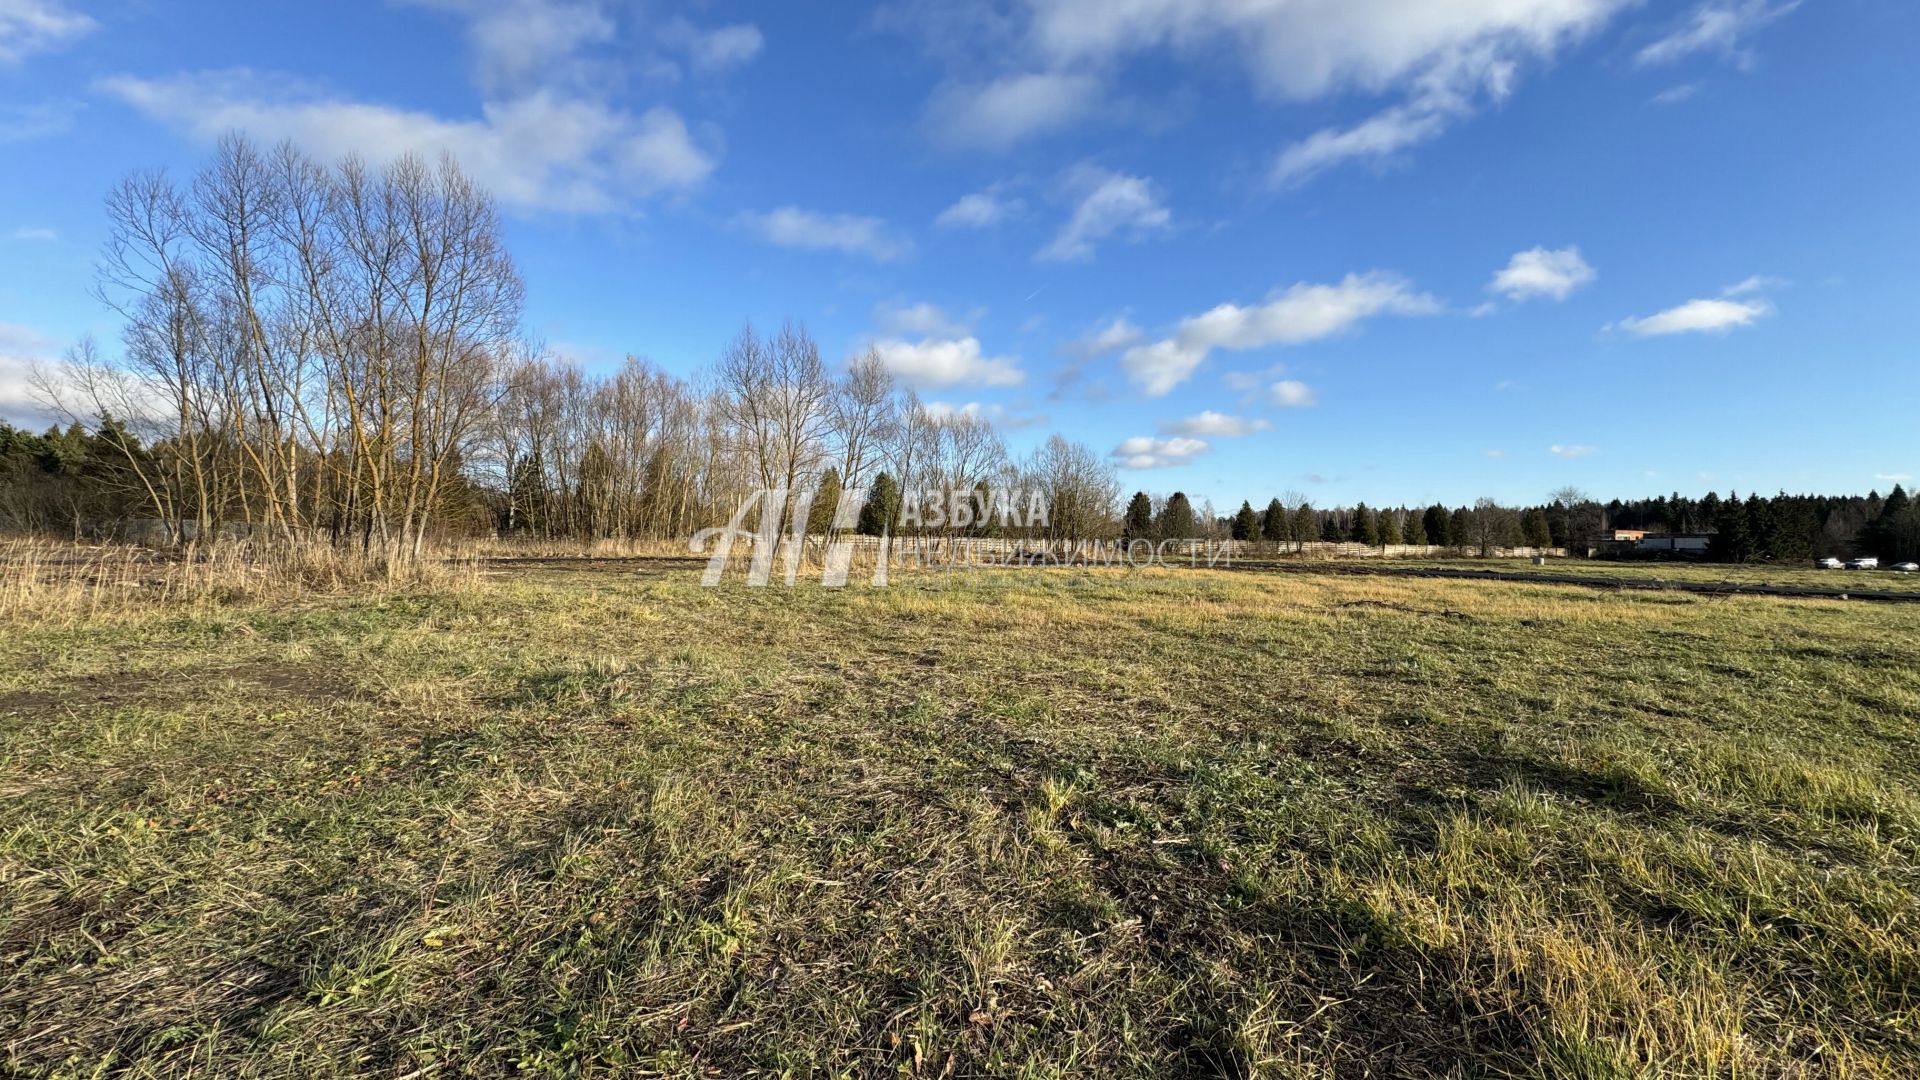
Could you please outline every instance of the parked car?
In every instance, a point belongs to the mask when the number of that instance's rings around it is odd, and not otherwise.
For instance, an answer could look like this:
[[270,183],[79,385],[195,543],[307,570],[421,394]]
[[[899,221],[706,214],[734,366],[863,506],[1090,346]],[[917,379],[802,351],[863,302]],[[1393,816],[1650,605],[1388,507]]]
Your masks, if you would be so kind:
[[1833,570],[1838,570],[1843,568],[1845,564],[1839,559],[1835,557],[1827,557],[1816,560],[1815,565],[1816,569]]
[[1920,571],[1920,563],[1908,561],[1895,564],[1889,569],[1900,572],[1909,573]]
[[1879,568],[1878,558],[1873,557],[1861,557],[1850,560],[1845,567],[1851,570],[1874,570]]

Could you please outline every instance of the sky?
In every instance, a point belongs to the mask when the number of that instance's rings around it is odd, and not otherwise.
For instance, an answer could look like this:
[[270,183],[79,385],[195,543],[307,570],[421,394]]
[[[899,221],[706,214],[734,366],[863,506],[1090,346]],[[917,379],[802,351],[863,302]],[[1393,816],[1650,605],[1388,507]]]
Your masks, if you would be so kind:
[[286,4],[135,0],[0,0],[0,415],[39,425],[28,371],[90,333],[110,355],[119,348],[117,322],[91,294],[109,186],[136,169],[190,176],[224,132],[295,142],[319,158],[452,152],[498,198],[528,292],[528,329],[555,353],[601,370],[634,353],[691,378],[744,324],[804,323],[834,366],[871,347],[930,404],[987,415],[1020,453],[1058,432],[1111,456],[1126,490],[1183,491],[1223,508],[1295,492],[1319,505],[1534,502],[1569,484],[1603,498],[1729,490],[1862,492],[1920,475],[1920,122],[1920,4],[1897,0],[907,0],[866,3],[656,3],[637,0],[406,0]]

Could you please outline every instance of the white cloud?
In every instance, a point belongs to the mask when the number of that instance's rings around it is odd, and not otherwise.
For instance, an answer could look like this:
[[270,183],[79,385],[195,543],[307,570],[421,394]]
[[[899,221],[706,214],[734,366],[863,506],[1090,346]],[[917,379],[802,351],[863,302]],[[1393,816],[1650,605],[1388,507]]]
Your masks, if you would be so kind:
[[1014,357],[984,357],[978,338],[967,336],[954,339],[929,338],[914,342],[897,339],[878,340],[873,345],[886,369],[905,381],[921,387],[945,387],[962,385],[1013,386],[1023,383],[1025,377]]
[[1005,198],[993,190],[967,194],[942,211],[935,219],[934,225],[944,228],[993,228],[1024,208],[1020,200]]
[[595,102],[539,91],[511,100],[485,103],[478,118],[453,120],[420,111],[321,97],[296,84],[239,71],[150,80],[128,77],[105,79],[99,87],[149,116],[209,143],[228,131],[241,130],[267,142],[289,139],[323,161],[354,154],[381,163],[410,152],[430,157],[448,153],[504,203],[573,213],[616,210],[631,197],[697,187],[715,168],[713,156],[694,141],[678,114],[661,105],[635,116]]
[[1581,445],[1571,445],[1555,444],[1549,447],[1549,452],[1556,456],[1564,458],[1580,458],[1590,456],[1598,452],[1596,447]]
[[1656,94],[1649,99],[1649,103],[1658,106],[1672,106],[1684,103],[1696,96],[1702,87],[1700,83],[1688,83],[1675,86]]
[[1072,216],[1056,237],[1035,256],[1042,261],[1080,261],[1092,258],[1097,242],[1120,232],[1136,238],[1167,227],[1171,213],[1159,203],[1152,182],[1146,178],[1111,172],[1094,166],[1082,165],[1068,171],[1065,178],[1065,188],[1076,195],[1077,203]]
[[1209,410],[1192,416],[1160,424],[1161,433],[1192,437],[1217,437],[1234,438],[1247,436],[1255,432],[1269,430],[1272,425],[1267,420],[1235,417],[1215,411]]
[[1554,250],[1538,247],[1516,253],[1505,268],[1498,272],[1489,286],[1489,290],[1501,294],[1513,302],[1543,296],[1559,301],[1596,279],[1597,274],[1585,261],[1577,247]]
[[835,250],[868,257],[878,262],[889,262],[911,254],[911,241],[895,234],[885,222],[878,218],[848,214],[825,214],[789,206],[764,213],[743,215],[741,221],[769,242],[784,247],[815,250]]
[[94,31],[99,26],[95,20],[70,8],[60,0],[0,0],[0,68],[10,67],[35,54],[56,50]]
[[1753,275],[1722,290],[1722,296],[1735,297],[1751,295],[1785,287],[1788,283],[1783,279],[1762,275]]
[[1404,149],[1429,141],[1443,133],[1457,111],[1427,102],[1392,107],[1352,127],[1323,129],[1285,148],[1276,158],[1270,178],[1278,188],[1299,187],[1326,170],[1355,159],[1386,158]]
[[415,5],[457,14],[465,18],[468,42],[474,54],[481,84],[496,93],[506,94],[550,79],[555,72],[568,69],[577,52],[613,40],[615,22],[592,0],[408,0]]
[[1482,452],[1485,457],[1496,459],[1507,457],[1507,451],[1503,449],[1488,449]]
[[1121,364],[1135,384],[1150,396],[1161,396],[1188,379],[1214,348],[1241,350],[1277,345],[1293,345],[1337,335],[1376,315],[1424,315],[1439,312],[1442,306],[1431,296],[1413,291],[1404,281],[1389,274],[1349,275],[1338,284],[1300,283],[1275,293],[1264,303],[1248,307],[1227,303],[1182,321],[1171,338],[1127,349]]
[[1746,300],[1722,299],[1696,299],[1644,318],[1625,318],[1618,323],[1619,327],[1636,336],[1645,337],[1694,332],[1716,333],[1751,325],[1757,320],[1772,313],[1773,305],[1764,299]]
[[1800,0],[1772,3],[1767,0],[1713,0],[1697,7],[1684,24],[1669,34],[1641,49],[1635,58],[1640,65],[1649,66],[1671,63],[1698,52],[1714,52],[1742,66],[1751,62],[1751,54],[1742,48],[1742,39],[1791,12],[1799,6]]
[[1300,408],[1311,407],[1317,404],[1317,395],[1309,386],[1302,382],[1291,380],[1278,380],[1268,388],[1268,399],[1272,405],[1284,408]]
[[751,23],[727,25],[710,29],[698,28],[684,18],[676,18],[661,26],[660,35],[662,42],[685,51],[694,70],[701,72],[719,72],[750,62],[764,48],[764,36],[757,26]]
[[0,323],[0,419],[35,430],[54,421],[55,415],[39,403],[35,380],[35,369],[50,370],[59,343],[46,335],[23,325]]
[[11,235],[12,240],[22,242],[53,242],[58,240],[58,234],[55,229],[43,227],[22,227],[15,230]]
[[1098,101],[1100,82],[1091,75],[1057,72],[1031,72],[1006,75],[981,84],[949,84],[938,90],[928,104],[925,122],[937,141],[958,149],[1003,151],[1029,138],[1064,128],[1092,113]]
[[1186,437],[1156,438],[1145,436],[1136,436],[1123,441],[1109,454],[1121,468],[1136,470],[1146,470],[1175,467],[1189,463],[1192,459],[1209,451],[1212,447],[1203,440]]
[[1043,414],[1025,414],[1012,412],[1002,405],[975,401],[963,403],[952,403],[941,401],[926,401],[922,406],[926,413],[937,420],[960,416],[983,419],[997,427],[1009,430],[1029,428],[1045,424],[1048,418]]
[[1896,473],[1878,473],[1874,475],[1876,480],[1893,482],[1898,483],[1903,483],[1913,480],[1912,474],[1894,472]]
[[906,336],[960,338],[971,334],[971,321],[953,317],[936,305],[923,302],[909,305],[880,304],[876,309],[876,321],[883,333],[898,337]]
[[1085,360],[1094,358],[1123,350],[1139,343],[1144,337],[1142,330],[1125,317],[1120,316],[1089,334],[1062,347],[1063,353]]

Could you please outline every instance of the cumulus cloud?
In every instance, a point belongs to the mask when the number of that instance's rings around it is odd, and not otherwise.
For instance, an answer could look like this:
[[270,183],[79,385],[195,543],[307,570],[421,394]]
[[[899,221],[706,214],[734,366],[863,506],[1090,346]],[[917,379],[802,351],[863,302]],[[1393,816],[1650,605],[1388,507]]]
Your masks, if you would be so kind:
[[1024,382],[1025,376],[1016,358],[984,356],[980,341],[971,335],[952,339],[928,338],[914,342],[898,339],[882,339],[872,344],[884,367],[901,379],[918,387],[947,387],[963,385],[998,386],[1016,386]]
[[1573,445],[1555,444],[1549,447],[1550,453],[1557,457],[1568,458],[1580,458],[1590,456],[1598,452],[1597,448],[1584,445]]
[[0,0],[0,69],[11,67],[33,55],[57,50],[96,30],[98,25],[94,19],[73,9],[59,0]]
[[595,0],[410,0],[414,5],[457,14],[466,20],[466,34],[482,84],[497,93],[506,93],[546,79],[584,48],[611,42],[616,25]]
[[1210,410],[1189,417],[1161,423],[1158,427],[1162,433],[1190,437],[1213,437],[1236,438],[1271,429],[1271,423],[1263,419],[1253,418],[1241,418]]
[[942,228],[959,229],[965,228],[980,229],[993,228],[1024,208],[1020,200],[1005,197],[992,190],[967,194],[943,210],[935,219],[935,225]]
[[59,346],[54,339],[29,327],[0,322],[0,419],[30,428],[36,428],[52,422],[56,417],[38,401],[36,371],[48,371]]
[[999,404],[977,402],[953,403],[935,400],[924,402],[922,406],[926,413],[937,420],[955,417],[966,417],[984,420],[997,427],[1008,430],[1024,429],[1046,424],[1048,417],[1043,414],[1016,413]]
[[895,261],[911,253],[911,241],[898,235],[880,218],[848,214],[826,214],[789,206],[764,213],[751,213],[741,216],[741,222],[768,242],[785,247],[814,250],[834,250],[867,257],[879,262]]
[[1124,316],[1120,316],[1079,339],[1068,343],[1062,347],[1062,353],[1083,360],[1088,360],[1123,350],[1139,343],[1144,337],[1143,331]]
[[1268,401],[1276,407],[1289,408],[1300,408],[1311,407],[1317,404],[1317,395],[1307,384],[1294,380],[1278,380],[1268,387]]
[[572,212],[599,212],[619,208],[629,197],[693,188],[706,179],[716,165],[713,155],[694,140],[678,113],[661,105],[634,116],[597,102],[540,91],[510,100],[485,103],[475,119],[446,119],[427,112],[321,96],[296,83],[238,71],[152,79],[121,77],[104,80],[99,88],[154,119],[208,143],[229,131],[242,130],[267,143],[287,139],[325,161],[354,153],[378,163],[410,152],[431,157],[447,152],[503,202],[525,207]]
[[927,106],[925,121],[935,140],[955,149],[1003,151],[1025,140],[1064,128],[1094,112],[1102,86],[1092,75],[1061,72],[1028,72],[1005,75],[983,83],[949,84],[937,91]]
[[719,72],[748,63],[758,55],[764,46],[764,34],[752,23],[735,24],[706,29],[699,28],[683,17],[670,20],[661,27],[659,35],[662,42],[684,52],[695,71],[705,73]]
[[1488,289],[1516,302],[1538,297],[1548,297],[1557,301],[1564,300],[1578,289],[1594,281],[1598,274],[1586,263],[1577,247],[1554,250],[1537,247],[1514,255],[1507,266],[1496,274]]
[[1130,379],[1149,396],[1161,396],[1187,380],[1215,348],[1242,350],[1275,345],[1295,345],[1336,335],[1379,315],[1415,316],[1437,313],[1442,307],[1432,296],[1417,292],[1398,277],[1378,273],[1349,275],[1337,284],[1300,283],[1270,295],[1266,302],[1248,307],[1227,303],[1182,321],[1171,337],[1127,349],[1121,362]]
[[1647,317],[1622,319],[1617,325],[1627,332],[1640,337],[1663,336],[1684,333],[1722,333],[1751,324],[1773,312],[1772,304],[1763,298],[1748,300],[1718,298],[1714,299],[1695,299]]
[[1147,436],[1137,436],[1124,440],[1109,455],[1122,468],[1133,470],[1148,470],[1175,467],[1187,464],[1196,457],[1209,451],[1212,447],[1204,440],[1187,437],[1156,438]]
[[1742,45],[1745,38],[1796,9],[1800,0],[1772,3],[1767,0],[1714,0],[1696,7],[1684,24],[1636,53],[1636,62],[1645,67],[1671,63],[1696,53],[1711,52],[1739,65],[1751,64],[1752,56]]
[[1075,208],[1070,218],[1053,240],[1035,255],[1041,261],[1083,261],[1091,258],[1099,241],[1116,234],[1137,238],[1165,228],[1170,223],[1170,212],[1159,202],[1153,183],[1146,178],[1112,172],[1095,166],[1082,165],[1068,171],[1064,179],[1064,188],[1076,198]]
[[883,303],[875,307],[876,322],[883,334],[898,337],[930,337],[961,338],[971,333],[972,321],[985,312],[977,311],[967,319],[955,317],[937,305],[925,302],[906,305]]

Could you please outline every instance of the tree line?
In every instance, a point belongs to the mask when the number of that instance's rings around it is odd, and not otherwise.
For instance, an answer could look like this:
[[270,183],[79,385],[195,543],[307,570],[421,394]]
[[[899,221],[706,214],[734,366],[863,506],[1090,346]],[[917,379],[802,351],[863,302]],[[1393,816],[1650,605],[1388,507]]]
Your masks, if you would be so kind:
[[754,489],[876,489],[869,525],[886,528],[916,491],[1021,488],[1043,492],[1048,536],[1098,531],[1117,495],[1111,466],[1089,448],[1058,438],[1017,459],[985,417],[925,405],[871,353],[832,373],[806,329],[789,324],[767,335],[745,326],[712,367],[689,382],[636,357],[609,374],[593,374],[530,343],[520,323],[524,291],[491,201],[449,157],[434,165],[407,156],[377,171],[352,158],[325,166],[285,143],[269,151],[232,135],[185,185],[156,172],[127,177],[106,200],[110,228],[95,291],[124,321],[122,354],[111,359],[84,341],[38,387],[74,423],[41,435],[0,430],[5,469],[0,524],[83,536],[146,532],[179,545],[237,532],[256,537],[321,537],[403,559],[418,558],[430,536],[482,532],[565,539],[680,537],[723,520]]
[[[0,424],[0,527],[76,536],[144,535],[181,545],[223,535],[320,538],[402,559],[417,559],[431,536],[487,534],[573,540],[675,538],[726,521],[752,490],[813,492],[812,531],[830,531],[841,491],[864,491],[858,530],[1055,539],[1163,538],[1427,545],[1473,549],[1570,547],[1616,527],[1713,534],[1712,556],[1729,561],[1796,560],[1829,554],[1920,557],[1920,515],[1902,487],[1887,496],[1668,497],[1602,504],[1569,487],[1535,506],[1317,507],[1295,492],[1222,515],[1208,502],[1137,492],[1124,504],[1109,460],[1058,435],[1027,456],[1014,456],[985,417],[922,403],[871,351],[832,371],[804,327],[743,328],[710,367],[685,380],[635,356],[606,374],[554,357],[524,333],[524,290],[491,199],[448,157],[433,165],[409,156],[376,170],[352,158],[325,165],[286,143],[268,150],[232,135],[185,184],[156,171],[128,176],[107,197],[108,230],[95,293],[123,318],[122,349],[111,359],[86,340],[38,387],[72,422],[38,435]],[[922,513],[922,492],[979,492],[979,507],[1007,489],[1038,494],[1046,514],[1014,525],[984,514]]]

